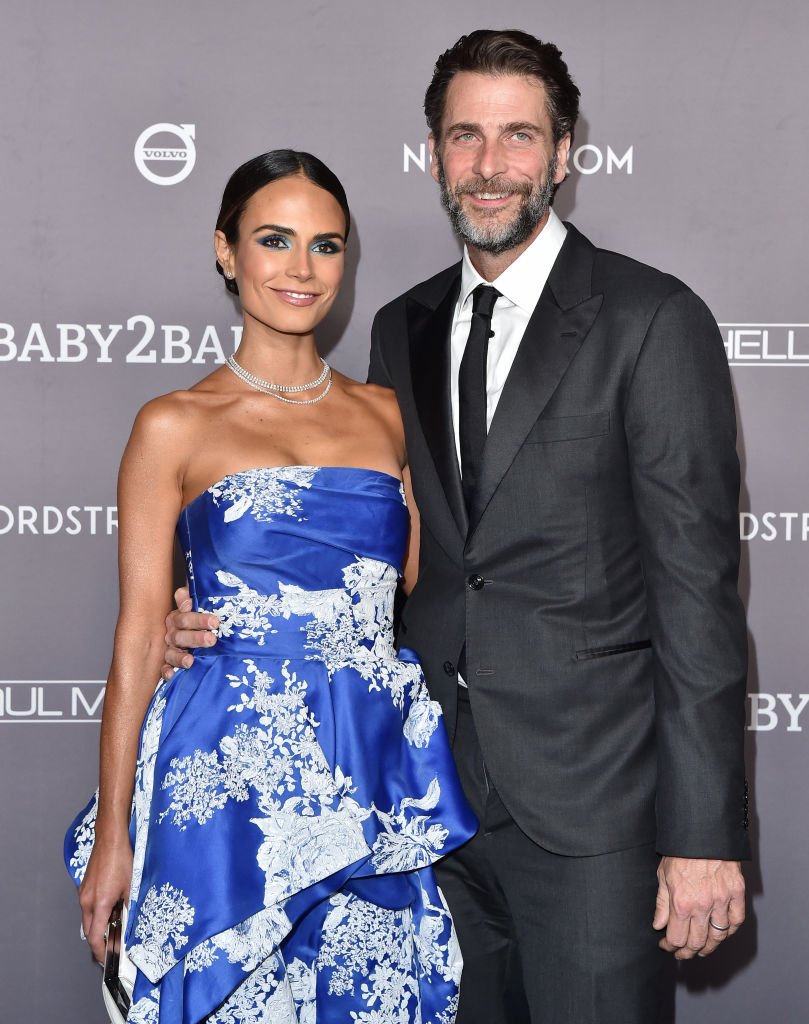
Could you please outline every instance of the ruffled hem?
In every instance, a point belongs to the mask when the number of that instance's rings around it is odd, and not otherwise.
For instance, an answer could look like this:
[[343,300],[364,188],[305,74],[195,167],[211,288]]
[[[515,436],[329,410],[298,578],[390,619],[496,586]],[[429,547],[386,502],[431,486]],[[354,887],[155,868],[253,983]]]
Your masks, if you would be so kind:
[[[418,665],[407,652],[399,659],[365,659],[359,667],[344,665],[331,673],[321,661],[229,656],[199,662],[158,688],[144,723],[133,804],[132,835],[135,854],[127,942],[129,954],[139,970],[131,1021],[156,1022],[154,1006],[160,1006],[160,1024],[190,1024],[208,1018],[223,1023],[269,1019],[245,1007],[261,993],[274,1021],[315,1021],[308,994],[314,990],[318,1021],[450,1022],[461,965],[451,921],[429,866],[472,836],[477,824],[462,795],[437,704],[430,700]],[[93,813],[84,811],[68,834],[65,857],[74,880],[80,881],[92,846]],[[387,991],[400,993],[395,1009]]]

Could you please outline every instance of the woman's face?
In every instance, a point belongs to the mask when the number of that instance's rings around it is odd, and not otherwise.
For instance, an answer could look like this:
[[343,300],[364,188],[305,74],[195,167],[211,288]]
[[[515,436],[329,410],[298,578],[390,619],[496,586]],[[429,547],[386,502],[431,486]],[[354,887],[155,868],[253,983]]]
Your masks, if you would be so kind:
[[306,335],[311,333],[329,311],[338,292],[344,271],[345,219],[342,209],[334,197],[302,176],[296,175],[280,179],[261,188],[248,201],[239,223],[239,240],[234,246],[229,245],[220,231],[214,236],[217,255],[224,270],[234,273],[247,326],[250,319],[278,334]]

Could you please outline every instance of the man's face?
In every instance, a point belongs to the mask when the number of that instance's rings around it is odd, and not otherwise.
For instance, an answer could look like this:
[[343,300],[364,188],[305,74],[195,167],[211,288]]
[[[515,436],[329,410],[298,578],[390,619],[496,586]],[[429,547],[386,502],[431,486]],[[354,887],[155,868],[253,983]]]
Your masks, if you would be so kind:
[[546,222],[554,187],[565,178],[570,144],[569,135],[554,145],[544,86],[534,78],[512,75],[497,76],[461,71],[450,82],[445,99],[440,140],[431,135],[432,173],[441,188],[441,198],[456,231],[470,247],[496,255],[531,243]]

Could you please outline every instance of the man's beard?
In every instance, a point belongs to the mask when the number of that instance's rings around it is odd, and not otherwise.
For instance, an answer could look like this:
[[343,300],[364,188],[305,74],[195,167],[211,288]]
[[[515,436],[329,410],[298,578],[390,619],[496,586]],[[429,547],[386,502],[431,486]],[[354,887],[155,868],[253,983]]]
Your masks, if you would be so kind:
[[[554,179],[557,167],[557,156],[553,153],[545,179],[533,185],[522,182],[514,182],[502,177],[461,182],[453,189],[449,189],[439,155],[436,151],[434,158],[438,163],[438,169],[441,201],[448,214],[454,230],[465,242],[478,250],[493,254],[501,254],[520,245],[528,239],[546,214],[551,204],[555,190]],[[494,210],[488,221],[480,224],[472,222],[462,208],[461,196],[475,193],[512,193],[521,196],[519,208],[511,220],[505,223],[497,223]],[[486,210],[480,212],[486,218]]]

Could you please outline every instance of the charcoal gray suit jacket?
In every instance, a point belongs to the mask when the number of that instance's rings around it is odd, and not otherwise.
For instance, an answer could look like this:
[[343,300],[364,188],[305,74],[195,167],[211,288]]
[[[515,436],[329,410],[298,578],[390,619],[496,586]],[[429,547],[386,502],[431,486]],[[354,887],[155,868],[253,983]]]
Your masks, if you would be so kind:
[[731,859],[748,857],[743,745],[747,642],[743,608],[737,592],[739,467],[735,447],[735,415],[727,362],[716,323],[702,301],[679,281],[625,257],[598,249],[569,224],[566,239],[521,342],[488,434],[479,489],[470,514],[465,508],[452,431],[448,381],[451,319],[460,284],[460,263],[418,285],[380,310],[374,323],[369,380],[395,389],[401,407],[421,529],[419,580],[404,607],[399,640],[418,653],[451,735],[456,715],[458,659],[465,644],[468,687],[475,722],[492,782],[520,828],[544,848],[567,855],[589,855],[654,842],[660,854]]

